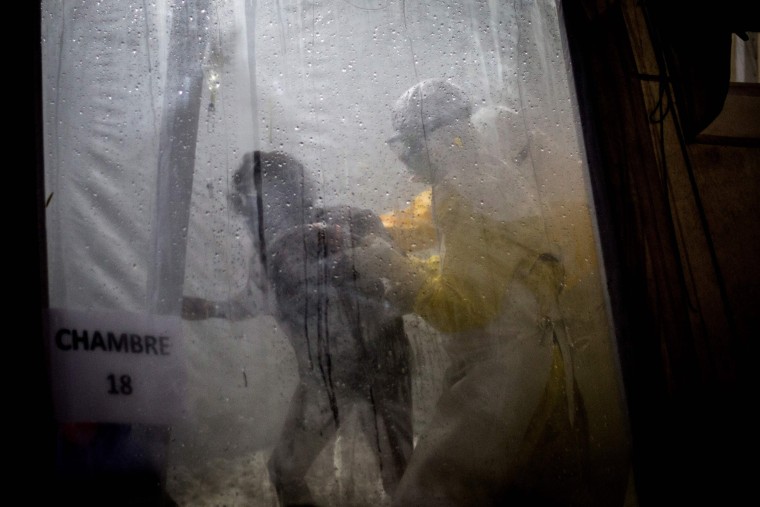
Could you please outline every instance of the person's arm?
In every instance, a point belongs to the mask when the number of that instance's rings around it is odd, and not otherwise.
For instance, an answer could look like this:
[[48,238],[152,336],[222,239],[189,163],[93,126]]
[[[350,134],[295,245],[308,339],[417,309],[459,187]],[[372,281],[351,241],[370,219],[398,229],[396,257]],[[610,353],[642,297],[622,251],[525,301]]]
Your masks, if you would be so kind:
[[418,288],[413,304],[413,310],[439,331],[450,333],[483,327],[500,312],[507,285],[513,274],[515,267],[509,257],[512,252],[497,253],[496,245],[491,245],[470,234],[465,234],[460,240],[446,241],[446,251],[440,270],[432,276],[428,276]]
[[245,289],[228,300],[210,300],[203,298],[191,296],[184,296],[182,299],[182,311],[181,315],[183,319],[192,321],[203,320],[214,318],[225,319],[232,321],[239,321],[256,316],[259,312],[257,306],[249,289]]
[[209,300],[203,298],[191,296],[183,296],[182,301],[181,317],[186,320],[205,320],[211,318],[222,318],[218,311],[218,302]]
[[403,254],[390,242],[386,239],[378,237],[373,237],[363,244],[354,249],[352,262],[357,273],[358,288],[367,292],[373,292],[377,290],[374,284],[382,283],[384,287],[385,299],[402,313],[408,313],[412,310],[416,295],[428,275],[425,263],[414,261]]
[[428,276],[420,286],[415,298],[413,310],[439,331],[451,333],[484,327],[502,311],[503,301],[511,281],[519,269],[527,269],[537,253],[526,239],[540,233],[538,217],[530,217],[511,223],[495,220],[487,214],[476,212],[471,204],[455,193],[440,204],[441,212],[437,217],[439,227],[443,232],[443,243],[441,269],[432,276]]
[[[440,331],[449,332],[482,326],[494,317],[499,310],[507,278],[511,275],[511,267],[502,265],[503,241],[494,241],[503,237],[491,222],[481,215],[474,215],[471,208],[459,198],[447,200],[438,219],[439,223],[434,225],[430,208],[430,193],[423,193],[400,215],[382,215],[381,219],[394,241],[401,231],[409,235],[407,243],[418,244],[413,233],[418,233],[424,238],[426,229],[435,231],[435,225],[444,231],[444,260],[437,255],[426,259],[406,256],[395,247],[395,242],[374,238],[361,246],[354,254],[356,270],[366,282],[385,279],[386,299],[404,312],[416,312]],[[409,215],[415,207],[419,210],[428,209],[415,215],[419,220],[411,220]]]

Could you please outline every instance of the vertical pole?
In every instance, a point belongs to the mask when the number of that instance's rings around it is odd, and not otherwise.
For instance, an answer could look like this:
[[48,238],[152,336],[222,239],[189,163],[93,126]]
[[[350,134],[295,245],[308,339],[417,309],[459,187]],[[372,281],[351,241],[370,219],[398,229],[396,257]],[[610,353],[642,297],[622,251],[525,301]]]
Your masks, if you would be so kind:
[[203,79],[202,64],[206,41],[206,24],[209,0],[188,0],[172,6],[172,25],[169,43],[166,85],[159,142],[159,159],[157,175],[157,189],[154,220],[155,224],[151,255],[152,261],[148,274],[148,287],[149,307],[152,312],[161,315],[179,315],[184,279],[187,235]]

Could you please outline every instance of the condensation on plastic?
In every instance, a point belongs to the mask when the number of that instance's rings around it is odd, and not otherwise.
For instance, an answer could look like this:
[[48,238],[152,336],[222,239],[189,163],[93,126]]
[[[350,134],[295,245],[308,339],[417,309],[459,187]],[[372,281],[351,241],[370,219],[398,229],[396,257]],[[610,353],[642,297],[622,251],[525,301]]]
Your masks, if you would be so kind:
[[[481,111],[477,118],[496,156],[510,156],[499,118],[500,109],[519,113],[522,139],[530,140],[530,169],[521,188],[502,202],[529,197],[540,207],[547,235],[580,282],[563,295],[575,327],[577,380],[586,399],[596,446],[624,454],[624,413],[593,220],[593,212],[558,8],[554,2],[475,0],[246,0],[94,2],[83,1],[43,2],[43,52],[47,210],[51,307],[177,313],[181,294],[221,301],[250,290],[253,308],[265,308],[256,239],[227,203],[234,173],[246,152],[256,149],[285,151],[299,159],[316,183],[319,205],[349,205],[381,212],[403,208],[425,187],[415,183],[385,142],[393,135],[390,111],[397,97],[422,78],[443,78],[461,86]],[[271,505],[275,496],[266,471],[266,459],[279,434],[298,376],[293,351],[276,319],[263,313],[238,322],[216,319],[184,323],[189,381],[186,407],[173,431],[169,468],[170,492],[183,505],[234,503]],[[336,505],[375,504],[385,502],[376,463],[354,420],[350,419],[317,459],[308,478],[313,489]],[[431,417],[449,359],[442,347],[443,337],[417,316],[404,317],[413,350],[414,434],[420,435]]]

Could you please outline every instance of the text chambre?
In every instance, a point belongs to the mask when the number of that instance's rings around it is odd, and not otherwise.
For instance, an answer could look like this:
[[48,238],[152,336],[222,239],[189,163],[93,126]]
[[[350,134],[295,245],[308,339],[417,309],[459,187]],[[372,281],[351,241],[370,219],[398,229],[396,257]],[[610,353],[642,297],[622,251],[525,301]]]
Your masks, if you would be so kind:
[[103,332],[96,330],[91,331],[61,328],[55,333],[55,343],[57,348],[63,351],[95,351],[118,352],[135,354],[156,355],[166,356],[170,355],[170,338],[166,336],[141,335],[132,333],[117,333],[109,331]]

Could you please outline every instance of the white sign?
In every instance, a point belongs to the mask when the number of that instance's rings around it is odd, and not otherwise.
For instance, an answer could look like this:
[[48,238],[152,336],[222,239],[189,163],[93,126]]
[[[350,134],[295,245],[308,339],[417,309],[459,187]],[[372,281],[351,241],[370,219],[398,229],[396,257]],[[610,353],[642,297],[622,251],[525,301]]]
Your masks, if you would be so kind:
[[121,312],[85,312],[50,308],[48,312],[47,330],[51,380],[56,417],[61,422],[93,422],[170,424],[180,415],[185,384],[185,375],[180,318]]

